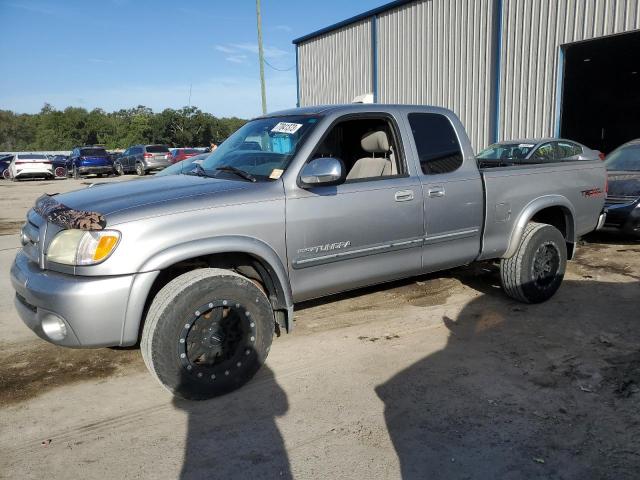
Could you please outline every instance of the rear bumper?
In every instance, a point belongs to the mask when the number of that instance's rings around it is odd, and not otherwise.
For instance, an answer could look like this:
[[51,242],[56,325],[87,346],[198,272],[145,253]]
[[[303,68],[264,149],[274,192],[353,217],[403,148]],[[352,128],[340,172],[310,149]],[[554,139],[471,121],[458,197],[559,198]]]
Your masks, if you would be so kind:
[[145,170],[149,171],[156,170],[161,170],[172,164],[169,160],[164,160],[160,162],[146,162],[145,165]]
[[112,165],[107,165],[105,166],[78,166],[77,169],[79,173],[84,174],[97,174],[112,173],[114,170]]
[[43,178],[51,176],[55,176],[52,169],[37,168],[39,169],[23,169],[15,173],[14,178]]

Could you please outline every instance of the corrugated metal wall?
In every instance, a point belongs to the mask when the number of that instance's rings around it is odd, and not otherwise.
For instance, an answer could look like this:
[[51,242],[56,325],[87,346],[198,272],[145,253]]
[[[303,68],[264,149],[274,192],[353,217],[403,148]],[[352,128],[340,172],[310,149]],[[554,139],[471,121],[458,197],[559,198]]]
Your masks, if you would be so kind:
[[[596,37],[640,29],[640,0],[635,0],[503,0],[499,122],[499,139],[509,139],[521,137],[536,137],[554,135],[559,105],[556,101],[560,45]],[[628,52],[632,55],[639,55],[639,52]]]
[[299,99],[300,106],[323,104],[350,103],[356,96],[373,92],[371,20],[367,19],[311,39],[298,45]]
[[474,148],[482,148],[491,141],[492,86],[492,37],[494,29],[494,0],[422,0],[379,14],[377,31],[378,45],[378,100],[383,103],[412,103],[442,106],[453,110],[466,126]]

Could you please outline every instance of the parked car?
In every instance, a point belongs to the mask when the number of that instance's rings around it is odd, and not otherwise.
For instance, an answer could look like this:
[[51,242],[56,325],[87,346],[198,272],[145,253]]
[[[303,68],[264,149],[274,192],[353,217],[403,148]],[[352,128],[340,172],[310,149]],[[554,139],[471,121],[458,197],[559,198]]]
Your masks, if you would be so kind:
[[127,173],[134,172],[141,176],[143,176],[151,171],[161,170],[171,164],[171,155],[168,146],[164,145],[135,145],[130,147],[115,161],[114,166],[117,174],[122,175]]
[[15,155],[9,166],[9,177],[14,181],[30,178],[35,178],[54,179],[54,174],[51,162],[45,154],[31,153],[20,153]]
[[202,153],[204,154],[197,155],[173,164],[157,173],[156,176],[161,176],[182,174],[186,174],[194,172],[197,168],[196,165],[200,165],[211,153]]
[[203,153],[202,150],[197,149],[193,148],[176,148],[171,151],[172,157],[171,162],[176,163],[186,159]]
[[[479,169],[471,144],[459,119],[449,110],[429,106],[352,104],[292,109],[249,121],[203,161],[196,174],[159,176],[146,181],[112,184],[39,199],[29,213],[22,233],[24,245],[10,270],[18,312],[26,324],[44,340],[67,347],[129,346],[141,341],[142,357],[154,376],[176,395],[199,400],[232,391],[247,382],[265,361],[276,329],[292,330],[294,303],[370,285],[487,260],[499,261],[504,292],[520,302],[537,303],[550,299],[561,285],[567,260],[572,258],[579,237],[595,229],[603,217],[605,169],[600,159]],[[246,143],[258,144],[251,150],[245,150]]]
[[492,162],[497,162],[503,165],[525,163],[547,163],[551,162],[600,159],[599,152],[573,141],[557,138],[544,138],[540,139],[527,139],[504,141],[491,145],[479,153],[477,157],[480,162],[490,166]]
[[607,214],[605,227],[616,229],[635,238],[640,238],[640,139],[636,139],[621,146],[609,154],[604,162],[608,173],[608,191],[605,205]]
[[74,178],[80,178],[87,175],[94,174],[100,177],[113,173],[113,165],[104,147],[94,146],[86,146],[82,147],[75,147],[70,154],[68,161],[68,174]]
[[55,177],[60,178],[62,177],[65,178],[67,177],[67,167],[69,159],[69,156],[63,155],[54,155],[51,160],[53,167]]
[[3,155],[1,156],[0,157],[0,178],[9,179],[10,177],[10,172],[8,167],[13,159],[13,155]]

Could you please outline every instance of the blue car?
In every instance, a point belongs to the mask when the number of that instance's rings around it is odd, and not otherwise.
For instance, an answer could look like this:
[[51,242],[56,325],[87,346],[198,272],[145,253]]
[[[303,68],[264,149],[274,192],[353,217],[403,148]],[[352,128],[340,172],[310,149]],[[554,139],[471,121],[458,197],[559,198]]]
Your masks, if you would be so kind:
[[10,177],[9,172],[9,168],[8,170],[9,165],[13,159],[13,155],[0,155],[0,178],[9,179]]
[[108,175],[113,173],[113,163],[108,153],[103,147],[88,146],[74,148],[69,157],[67,164],[68,175],[77,179],[87,175],[94,174],[100,177],[104,175]]

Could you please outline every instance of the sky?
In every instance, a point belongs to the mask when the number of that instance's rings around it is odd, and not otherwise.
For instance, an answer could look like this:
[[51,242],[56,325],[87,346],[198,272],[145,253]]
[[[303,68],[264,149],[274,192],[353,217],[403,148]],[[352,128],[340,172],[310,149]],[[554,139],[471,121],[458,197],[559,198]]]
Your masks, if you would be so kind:
[[[191,87],[191,104],[217,116],[253,117],[261,112],[255,0],[0,0],[0,20],[2,27],[0,42],[0,108],[22,113],[37,113],[46,102],[59,109],[71,106],[110,111],[144,105],[156,111],[188,105]],[[277,0],[262,0],[263,40],[266,61],[275,68],[265,65],[268,111],[296,106],[295,49],[293,39],[383,4],[386,0],[300,0],[296,2]]]

